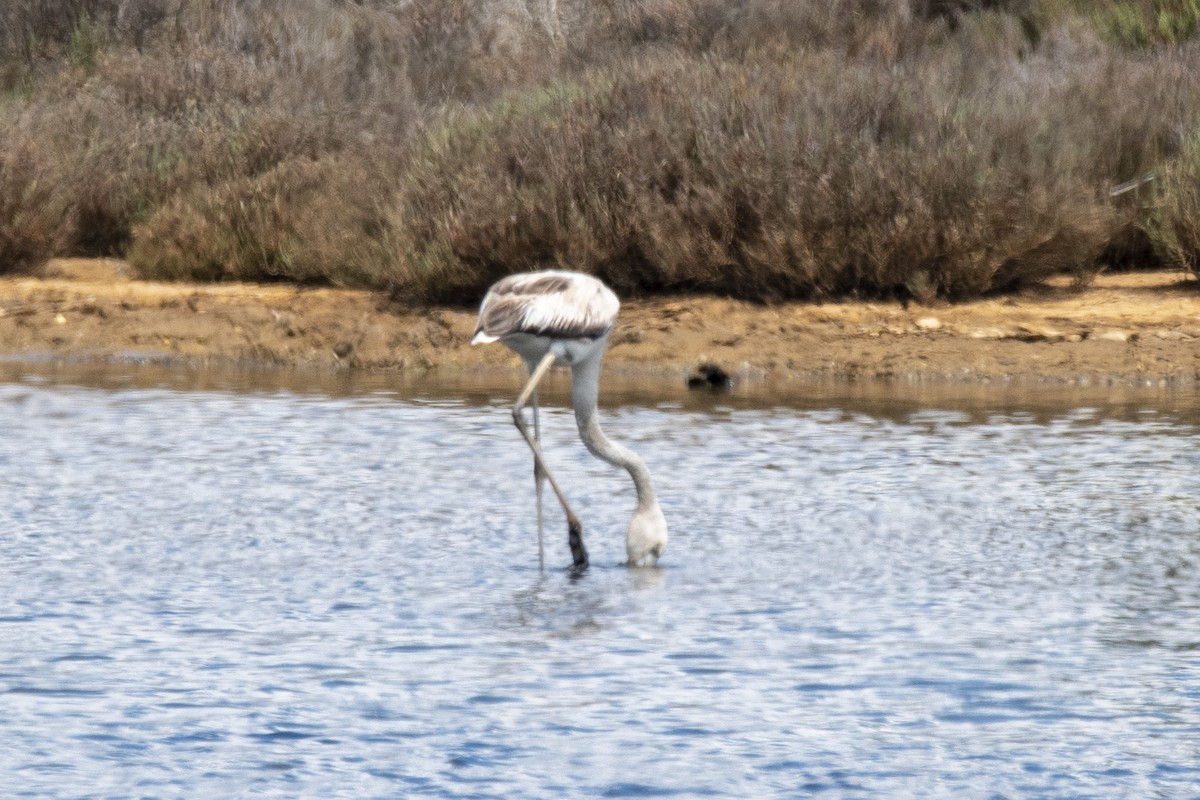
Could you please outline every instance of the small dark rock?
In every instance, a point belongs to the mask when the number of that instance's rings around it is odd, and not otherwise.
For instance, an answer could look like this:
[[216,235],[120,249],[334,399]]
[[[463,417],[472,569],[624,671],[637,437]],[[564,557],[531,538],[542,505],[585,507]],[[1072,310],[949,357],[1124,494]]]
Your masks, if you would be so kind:
[[714,391],[728,390],[733,384],[731,377],[718,365],[709,363],[698,366],[696,373],[688,378],[687,384],[690,389],[708,389]]

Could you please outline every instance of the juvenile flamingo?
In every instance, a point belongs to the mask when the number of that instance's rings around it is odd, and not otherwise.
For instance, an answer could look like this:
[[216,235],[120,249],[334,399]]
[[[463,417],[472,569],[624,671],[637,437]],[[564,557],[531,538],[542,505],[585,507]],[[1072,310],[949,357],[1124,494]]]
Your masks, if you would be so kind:
[[[609,336],[616,324],[619,307],[617,296],[597,278],[575,272],[551,270],[511,275],[492,285],[482,302],[472,345],[500,341],[519,355],[526,363],[530,377],[512,408],[513,420],[534,455],[538,524],[539,564],[544,565],[542,510],[543,480],[548,481],[567,518],[568,539],[576,569],[588,566],[580,522],[545,463],[541,449],[537,410],[537,385],[554,365],[569,366],[572,372],[572,404],[581,440],[594,456],[628,471],[634,483],[637,501],[625,538],[628,565],[653,565],[665,551],[668,537],[666,520],[658,503],[649,471],[642,459],[625,447],[606,438],[596,416],[601,363]],[[531,435],[522,411],[532,398],[534,429]]]

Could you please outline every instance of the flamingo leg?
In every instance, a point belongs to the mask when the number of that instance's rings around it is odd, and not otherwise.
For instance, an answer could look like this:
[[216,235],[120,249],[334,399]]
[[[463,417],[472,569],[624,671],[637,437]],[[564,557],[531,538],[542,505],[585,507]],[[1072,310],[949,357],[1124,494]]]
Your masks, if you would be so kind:
[[556,357],[553,353],[548,353],[532,372],[529,380],[517,399],[512,410],[514,423],[532,450],[535,461],[535,476],[538,469],[549,484],[565,513],[568,523],[568,538],[575,568],[580,569],[587,566],[589,560],[583,543],[581,522],[570,507],[565,497],[553,476],[546,466],[541,451],[539,442],[530,431],[522,413],[541,380],[553,365]]
[[[541,469],[537,460],[535,459],[534,468],[536,503],[539,570],[544,570],[543,498],[544,492],[545,476]],[[538,408],[538,394],[535,388],[531,396],[531,405],[534,433],[534,437],[540,448],[540,430]]]

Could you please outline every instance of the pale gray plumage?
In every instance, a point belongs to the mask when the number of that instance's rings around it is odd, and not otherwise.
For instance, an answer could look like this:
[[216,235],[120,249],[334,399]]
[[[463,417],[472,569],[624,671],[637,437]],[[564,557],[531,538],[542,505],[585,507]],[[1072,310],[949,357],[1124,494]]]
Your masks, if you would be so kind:
[[[635,453],[605,437],[596,415],[601,360],[620,308],[616,295],[598,279],[581,273],[550,270],[509,276],[497,282],[483,299],[472,344],[500,341],[522,357],[530,371],[530,378],[512,409],[514,422],[533,451],[538,501],[539,554],[541,558],[541,480],[548,480],[567,517],[570,543],[576,567],[587,565],[581,526],[550,472],[546,469],[537,432],[537,384],[553,365],[563,365],[572,368],[572,402],[581,439],[594,456],[628,470],[636,488],[637,502],[626,536],[627,561],[630,565],[654,564],[665,550],[668,538],[666,521],[658,503],[648,468]],[[536,431],[531,436],[521,412],[526,402],[531,400]]]

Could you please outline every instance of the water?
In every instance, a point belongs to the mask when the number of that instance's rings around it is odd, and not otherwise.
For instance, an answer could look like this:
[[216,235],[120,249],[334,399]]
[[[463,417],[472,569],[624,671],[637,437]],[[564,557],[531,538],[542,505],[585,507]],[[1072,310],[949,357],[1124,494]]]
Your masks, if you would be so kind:
[[550,525],[549,570],[537,571],[530,460],[507,417],[514,381],[431,390],[386,388],[385,376],[316,391],[217,379],[199,392],[176,374],[109,371],[68,380],[8,364],[0,407],[0,772],[4,797],[954,797],[1200,797],[1200,425],[1194,397],[1005,397],[993,390],[956,398],[894,397],[895,388],[839,397],[817,389],[785,404],[749,394],[720,399],[651,387],[604,410],[609,433],[643,454],[656,475],[673,538],[660,570],[621,568],[623,528],[632,502],[627,478],[592,459],[575,440],[569,411],[552,407],[543,419],[548,457],[583,517],[593,568],[572,578],[563,525]]

